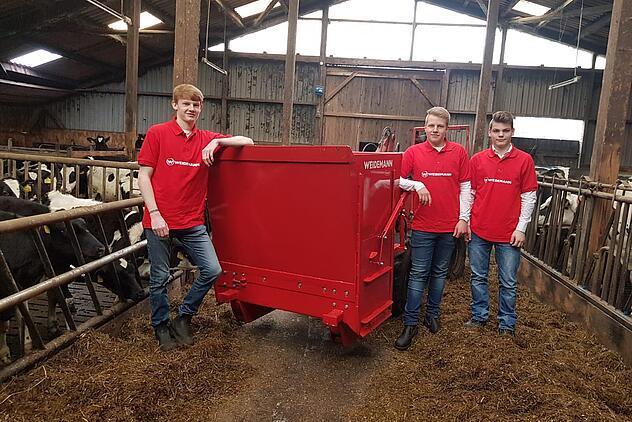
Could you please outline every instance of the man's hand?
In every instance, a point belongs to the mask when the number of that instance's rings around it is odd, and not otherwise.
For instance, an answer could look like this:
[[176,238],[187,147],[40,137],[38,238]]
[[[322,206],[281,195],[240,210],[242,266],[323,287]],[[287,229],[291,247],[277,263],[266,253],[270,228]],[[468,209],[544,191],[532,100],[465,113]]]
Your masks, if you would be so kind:
[[511,238],[510,244],[515,247],[519,248],[523,246],[525,241],[525,233],[522,232],[518,230],[515,230],[512,235]]
[[202,151],[202,158],[204,163],[208,166],[212,165],[214,160],[213,154],[219,145],[219,140],[216,138],[211,141]]
[[166,222],[159,212],[154,212],[156,213],[151,214],[151,222],[152,230],[157,236],[165,238],[169,236],[169,230],[168,226]]
[[467,226],[467,230],[464,237],[464,240],[469,243],[471,241],[472,235],[471,228],[468,222]]
[[468,229],[468,223],[464,220],[460,219],[457,223],[454,230],[453,237],[458,238],[465,236],[465,240],[467,241]]
[[424,187],[418,190],[417,191],[420,201],[421,205],[431,205],[432,201],[431,199],[431,195],[428,189]]

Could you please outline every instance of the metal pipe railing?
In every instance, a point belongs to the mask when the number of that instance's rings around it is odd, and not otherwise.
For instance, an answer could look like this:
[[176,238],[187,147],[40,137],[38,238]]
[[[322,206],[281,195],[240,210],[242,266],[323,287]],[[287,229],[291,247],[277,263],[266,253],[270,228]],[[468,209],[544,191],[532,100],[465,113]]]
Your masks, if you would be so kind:
[[108,212],[136,206],[140,206],[144,204],[143,198],[133,198],[109,203],[105,203],[97,205],[77,208],[45,214],[23,217],[18,219],[2,221],[0,223],[0,234],[13,232],[48,224],[63,222],[67,220],[89,216],[95,214]]
[[0,312],[11,308],[23,302],[34,298],[46,292],[50,289],[66,284],[82,275],[98,269],[103,266],[144,248],[147,244],[147,239],[140,242],[88,263],[64,273],[39,283],[33,286],[18,292],[0,300]]
[[24,161],[46,162],[55,163],[77,165],[81,165],[125,169],[138,170],[140,167],[136,162],[124,162],[114,161],[96,160],[73,158],[49,155],[27,154],[16,153],[0,151],[0,159]]

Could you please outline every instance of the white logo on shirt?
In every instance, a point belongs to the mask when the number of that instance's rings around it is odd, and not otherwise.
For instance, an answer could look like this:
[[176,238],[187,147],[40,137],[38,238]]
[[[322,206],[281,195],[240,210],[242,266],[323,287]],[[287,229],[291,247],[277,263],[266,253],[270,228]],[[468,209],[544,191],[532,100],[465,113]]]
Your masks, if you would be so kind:
[[200,163],[192,163],[184,161],[179,161],[175,160],[172,158],[167,158],[166,160],[166,164],[171,167],[172,166],[177,165],[191,167],[200,167]]
[[439,172],[430,172],[424,171],[421,173],[421,177],[423,178],[432,177],[451,177],[452,175],[452,173],[448,172],[447,173]]
[[374,161],[365,161],[364,164],[365,169],[372,169],[389,168],[393,166],[393,160],[378,160]]
[[493,178],[484,178],[485,183],[498,183],[511,185],[513,181],[509,180],[499,179]]

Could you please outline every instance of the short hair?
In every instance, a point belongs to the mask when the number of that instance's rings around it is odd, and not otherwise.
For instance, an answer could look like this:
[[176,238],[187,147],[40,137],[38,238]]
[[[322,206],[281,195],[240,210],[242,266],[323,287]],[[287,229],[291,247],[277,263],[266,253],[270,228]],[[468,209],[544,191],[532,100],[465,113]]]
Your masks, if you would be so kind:
[[200,89],[190,84],[180,84],[175,86],[173,90],[173,94],[172,99],[174,103],[177,103],[179,99],[198,101],[202,102],[204,100],[204,96]]
[[499,123],[509,124],[513,130],[514,126],[513,125],[514,116],[509,112],[505,111],[498,111],[494,113],[493,114],[489,124],[489,128],[491,129],[492,125],[494,122]]
[[429,109],[426,114],[429,115],[435,116],[443,119],[446,120],[446,124],[449,124],[450,118],[450,114],[447,109],[437,106]]

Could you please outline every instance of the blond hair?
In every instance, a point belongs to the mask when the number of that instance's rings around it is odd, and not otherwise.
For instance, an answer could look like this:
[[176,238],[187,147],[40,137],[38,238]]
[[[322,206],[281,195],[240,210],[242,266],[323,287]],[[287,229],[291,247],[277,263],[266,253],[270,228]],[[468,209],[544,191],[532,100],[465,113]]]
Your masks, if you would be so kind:
[[489,128],[491,129],[494,122],[498,123],[509,124],[513,130],[514,127],[513,124],[514,117],[510,112],[504,111],[498,111],[494,113],[493,114],[489,124]]
[[438,107],[433,107],[428,110],[427,111],[427,116],[430,115],[438,117],[443,119],[446,121],[446,125],[448,125],[450,120],[450,114],[447,109],[437,106]]
[[172,101],[176,104],[180,99],[187,100],[200,101],[201,103],[204,99],[204,96],[200,89],[190,84],[181,84],[174,87],[173,92]]

